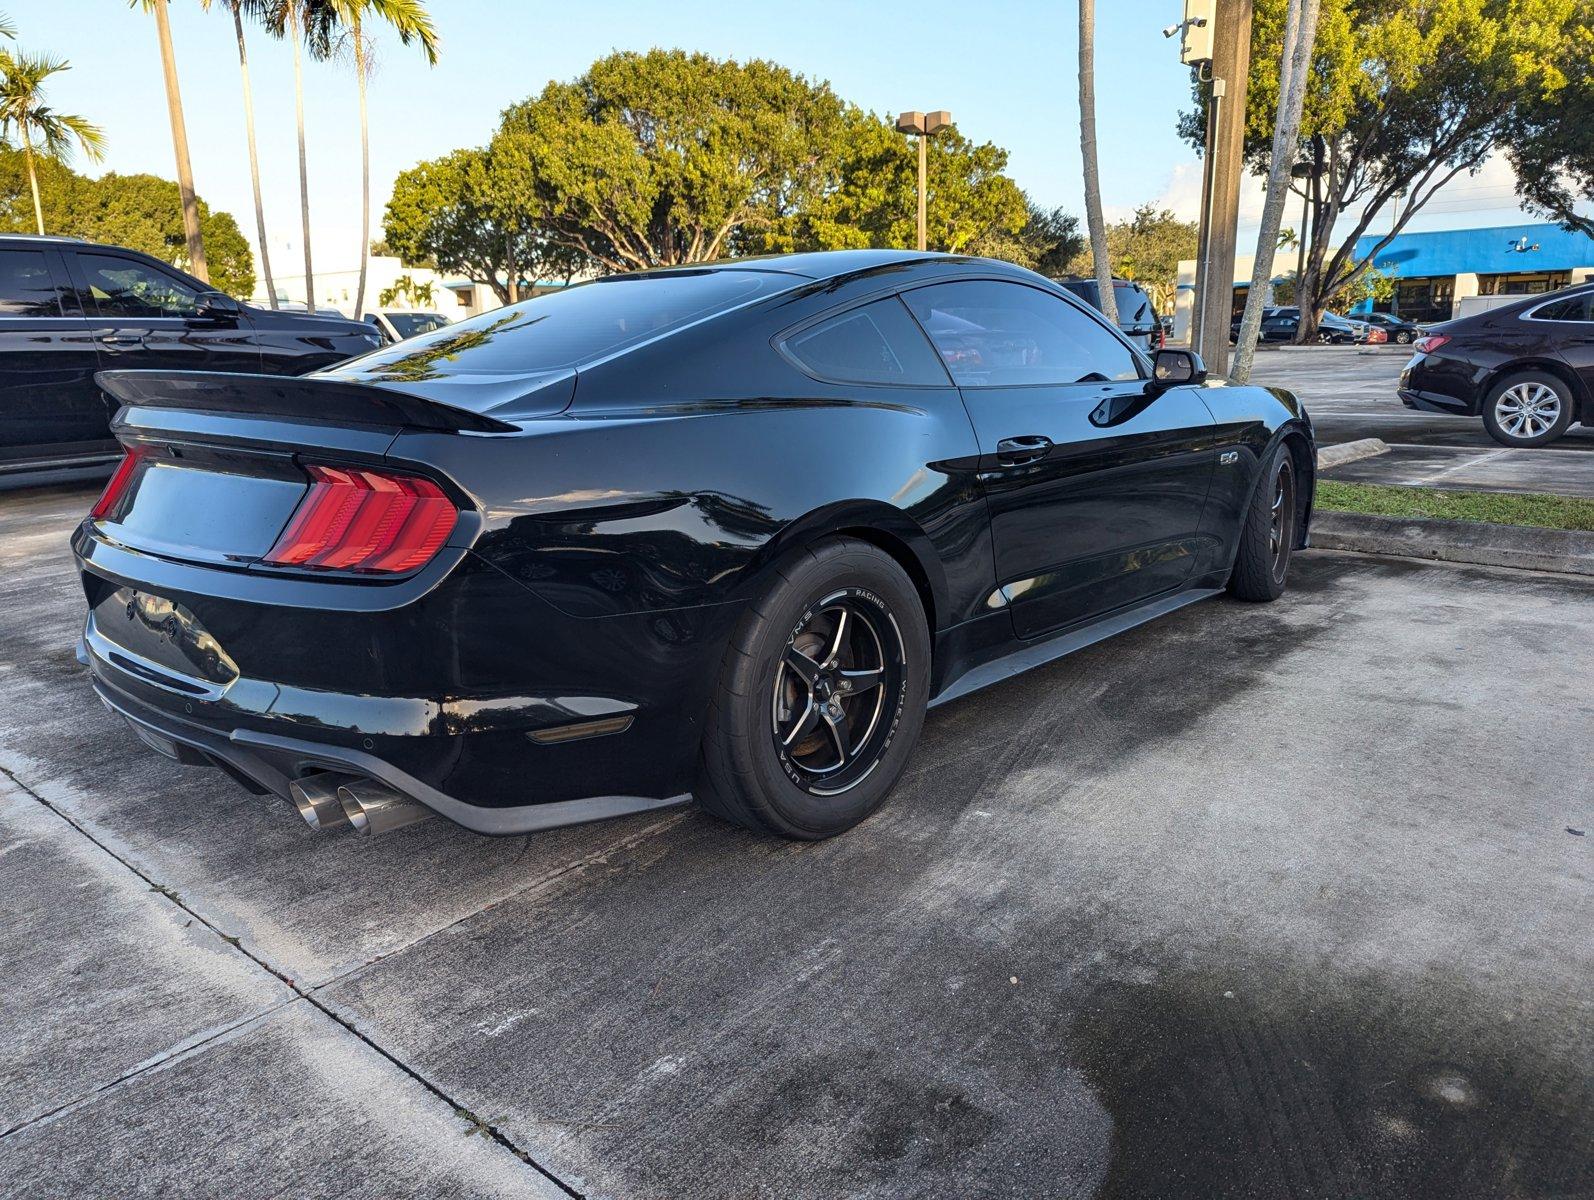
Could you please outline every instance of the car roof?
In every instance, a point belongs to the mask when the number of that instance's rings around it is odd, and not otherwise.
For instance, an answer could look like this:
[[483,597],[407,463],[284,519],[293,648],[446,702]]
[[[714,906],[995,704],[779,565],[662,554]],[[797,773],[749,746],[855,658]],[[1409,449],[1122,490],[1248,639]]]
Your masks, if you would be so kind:
[[[967,256],[936,252],[893,249],[854,249],[846,250],[799,252],[787,254],[755,256],[715,261],[678,268],[663,268],[662,271],[681,270],[764,271],[790,274],[816,280],[830,279],[876,268],[921,263],[984,263],[988,261]],[[1009,267],[1013,264],[996,264]]]
[[44,244],[62,244],[95,246],[99,244],[77,236],[20,232],[0,233],[0,243],[13,241],[31,245]]

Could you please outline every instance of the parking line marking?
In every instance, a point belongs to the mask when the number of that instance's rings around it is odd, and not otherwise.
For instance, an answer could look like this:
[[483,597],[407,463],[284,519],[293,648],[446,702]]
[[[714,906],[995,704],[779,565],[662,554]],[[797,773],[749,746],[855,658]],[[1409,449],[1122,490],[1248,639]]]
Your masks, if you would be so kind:
[[1513,448],[1507,447],[1486,452],[1464,462],[1445,467],[1434,473],[1422,477],[1423,482],[1431,482],[1454,474],[1484,463],[1500,456],[1511,452]]

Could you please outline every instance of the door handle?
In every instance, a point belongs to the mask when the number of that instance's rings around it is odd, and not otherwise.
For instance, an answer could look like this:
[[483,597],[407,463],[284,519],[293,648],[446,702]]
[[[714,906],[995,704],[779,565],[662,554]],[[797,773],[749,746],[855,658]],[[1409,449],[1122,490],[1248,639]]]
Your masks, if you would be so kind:
[[1042,435],[1027,435],[1002,439],[996,444],[997,460],[1000,465],[1009,466],[1021,465],[1033,462],[1045,457],[1054,444],[1051,439]]
[[133,334],[109,334],[98,338],[99,344],[115,347],[128,347],[140,345],[144,343],[143,335]]

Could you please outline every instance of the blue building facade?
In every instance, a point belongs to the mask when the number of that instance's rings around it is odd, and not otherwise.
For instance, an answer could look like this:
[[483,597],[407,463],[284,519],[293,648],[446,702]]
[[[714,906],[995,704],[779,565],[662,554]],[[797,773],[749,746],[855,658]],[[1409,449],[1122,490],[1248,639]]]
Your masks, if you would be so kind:
[[[1375,256],[1373,266],[1396,279],[1395,295],[1388,301],[1362,303],[1358,310],[1392,311],[1415,321],[1438,321],[1459,315],[1462,300],[1470,296],[1530,295],[1594,280],[1594,237],[1567,231],[1550,222],[1469,229],[1402,233]],[[1368,235],[1358,241],[1355,252],[1359,258],[1373,250],[1381,235]]]

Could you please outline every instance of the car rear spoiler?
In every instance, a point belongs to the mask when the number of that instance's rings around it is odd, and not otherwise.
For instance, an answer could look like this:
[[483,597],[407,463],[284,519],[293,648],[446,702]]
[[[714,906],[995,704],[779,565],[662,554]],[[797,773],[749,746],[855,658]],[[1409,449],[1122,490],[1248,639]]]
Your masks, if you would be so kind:
[[515,432],[517,427],[499,420],[408,393],[374,385],[319,378],[219,372],[140,370],[99,371],[94,378],[105,392],[124,405],[265,415],[362,425],[395,426],[434,431]]

